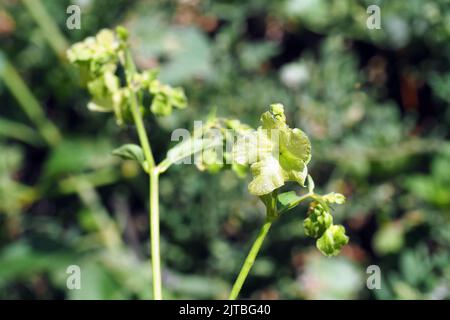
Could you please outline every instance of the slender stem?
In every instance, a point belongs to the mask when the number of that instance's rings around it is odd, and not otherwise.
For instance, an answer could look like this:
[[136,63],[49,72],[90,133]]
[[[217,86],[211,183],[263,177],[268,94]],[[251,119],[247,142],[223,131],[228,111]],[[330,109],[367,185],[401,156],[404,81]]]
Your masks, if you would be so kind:
[[159,185],[158,187],[159,174],[158,170],[152,170],[150,173],[150,221],[151,243],[152,268],[153,288],[153,295],[155,300],[162,300],[161,279],[160,252],[160,240],[159,219]]
[[228,300],[235,300],[238,296],[243,285],[247,277],[249,272],[253,265],[260,249],[265,238],[271,226],[273,221],[272,219],[268,219],[261,228],[257,237],[248,255],[234,284]]
[[133,92],[131,95],[131,109],[136,128],[140,142],[142,148],[147,162],[149,171],[155,167],[155,163],[152,152],[151,148],[143,122],[142,116],[138,108],[136,96]]
[[131,95],[130,100],[132,116],[135,123],[141,146],[143,149],[144,155],[148,164],[149,172],[155,167],[155,163],[152,152],[150,143],[148,139],[143,120],[141,113],[138,106],[137,96],[133,89],[133,85],[132,80],[133,76],[136,71],[136,67],[132,59],[131,54],[128,49],[125,54],[126,56],[125,66],[127,75],[128,84],[131,89]]
[[284,208],[280,210],[277,210],[276,203],[276,193],[271,195],[267,198],[262,198],[262,199],[266,206],[267,210],[267,216],[266,221],[260,230],[258,235],[249,252],[237,278],[230,293],[229,300],[235,300],[238,296],[243,285],[253,265],[264,240],[274,220],[282,214],[298,205],[303,201],[309,198],[315,198],[316,195],[313,192],[309,192],[301,197],[291,205]]
[[139,109],[137,97],[133,89],[132,79],[136,71],[136,67],[131,57],[129,50],[126,50],[125,63],[128,84],[131,89],[131,99],[130,97],[131,110],[136,127],[141,146],[148,166],[148,171],[150,178],[150,229],[151,253],[153,284],[153,296],[155,300],[162,300],[162,290],[160,254],[160,249],[159,215],[159,189],[158,185],[159,177],[159,168],[155,166],[155,162],[153,156],[150,143],[144,125],[142,115]]

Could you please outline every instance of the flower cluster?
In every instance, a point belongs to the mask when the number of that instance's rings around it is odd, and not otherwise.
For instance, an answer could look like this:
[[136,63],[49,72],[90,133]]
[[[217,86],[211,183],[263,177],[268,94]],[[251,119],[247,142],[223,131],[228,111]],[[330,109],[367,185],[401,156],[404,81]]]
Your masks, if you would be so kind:
[[[303,224],[306,235],[317,239],[316,244],[317,248],[326,256],[334,256],[338,254],[343,246],[347,244],[349,239],[345,234],[345,229],[342,225],[333,225],[333,218],[327,205],[315,201],[310,204],[308,212],[308,217],[305,219]],[[343,199],[342,195],[332,193],[335,195],[339,195],[339,199]],[[327,195],[320,198],[325,201],[326,201]]]
[[[310,204],[308,216],[304,221],[304,227],[306,235],[317,239],[316,246],[325,256],[333,256],[338,254],[343,246],[348,243],[349,238],[345,234],[345,228],[340,225],[334,225],[329,204],[341,204],[345,202],[345,197],[341,194],[333,192],[325,195],[314,194],[314,184],[312,179],[308,174],[307,166],[311,158],[311,145],[308,138],[304,132],[297,128],[290,128],[286,123],[286,118],[283,105],[279,104],[272,104],[267,112],[263,113],[261,117],[261,126],[254,130],[245,131],[234,147],[233,154],[237,163],[249,165],[254,179],[248,184],[249,193],[259,196],[268,209],[268,214],[274,217],[297,206],[305,197],[299,197],[293,191],[278,195],[278,190],[289,181],[297,182],[300,186],[305,186],[305,181],[308,177],[308,186],[309,192],[307,196],[315,200]],[[281,209],[276,205],[277,201],[283,205]]]
[[261,117],[261,121],[262,125],[256,130],[251,132],[238,141],[234,149],[236,163],[245,164],[249,164],[253,175],[253,179],[250,183],[248,188],[251,193],[258,196],[262,196],[270,193],[284,185],[288,181],[295,181],[303,186],[307,175],[307,165],[311,158],[311,145],[309,140],[304,132],[296,128],[292,129],[286,123],[283,104],[272,104],[269,111],[265,112]]
[[[157,116],[166,116],[171,114],[173,108],[186,108],[187,100],[183,90],[161,83],[157,78],[157,70],[147,70],[140,73],[136,71],[134,65],[130,68],[126,63],[130,63],[127,39],[127,31],[119,26],[115,31],[103,29],[94,37],[88,37],[83,41],[75,44],[68,50],[67,55],[70,62],[75,64],[79,67],[82,79],[86,85],[92,98],[87,107],[92,111],[107,112],[114,112],[118,124],[121,125],[130,119],[130,105],[131,93],[135,93],[138,98],[138,103],[142,106],[144,94],[150,95],[151,99],[149,110]],[[121,71],[125,71],[127,80],[125,85],[119,75]],[[129,73],[130,69],[134,72]]]

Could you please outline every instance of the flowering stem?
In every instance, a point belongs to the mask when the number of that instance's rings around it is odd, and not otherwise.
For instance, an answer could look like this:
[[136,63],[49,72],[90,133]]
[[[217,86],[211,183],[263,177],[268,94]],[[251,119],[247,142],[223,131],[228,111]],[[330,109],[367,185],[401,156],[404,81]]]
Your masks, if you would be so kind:
[[150,143],[144,126],[142,115],[139,109],[136,94],[133,90],[131,80],[136,68],[129,52],[127,49],[126,56],[126,62],[125,67],[127,72],[127,76],[131,90],[130,105],[131,103],[131,110],[136,127],[141,146],[147,163],[150,180],[150,191],[149,195],[150,205],[150,233],[151,251],[153,290],[153,298],[156,300],[162,300],[162,288],[160,258],[160,254],[159,211],[159,189],[158,185],[159,177],[159,168],[155,166],[155,162],[153,156]]
[[272,224],[273,220],[268,218],[261,228],[255,241],[252,246],[251,250],[247,256],[239,274],[234,284],[228,300],[235,300],[238,296],[243,285],[248,275],[248,274],[252,267],[258,254],[263,242]]
[[276,204],[276,199],[273,195],[269,199],[274,200],[271,202],[265,202],[267,209],[267,216],[266,221],[261,228],[255,241],[252,246],[252,247],[245,260],[243,265],[230,293],[229,300],[235,300],[238,296],[243,285],[254,263],[259,252],[263,242],[274,220],[282,214],[291,209],[310,197],[314,198],[315,194],[311,192],[309,192],[298,199],[293,205],[277,211]]
[[160,247],[159,216],[159,189],[158,187],[159,173],[157,169],[155,169],[150,172],[150,219],[151,241],[152,272],[153,286],[153,296],[155,300],[162,300],[161,283],[160,251]]

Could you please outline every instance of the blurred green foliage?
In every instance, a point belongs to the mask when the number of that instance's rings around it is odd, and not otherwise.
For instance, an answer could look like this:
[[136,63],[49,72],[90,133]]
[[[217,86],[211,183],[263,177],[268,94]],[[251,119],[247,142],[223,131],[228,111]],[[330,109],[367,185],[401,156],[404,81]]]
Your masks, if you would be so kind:
[[[216,107],[219,116],[235,117],[256,127],[258,117],[272,102],[284,103],[291,127],[301,127],[311,139],[313,156],[310,169],[321,192],[337,191],[347,196],[347,203],[336,208],[334,218],[345,225],[351,241],[340,257],[327,259],[316,252],[301,227],[307,209],[303,205],[281,219],[267,239],[241,297],[305,299],[441,299],[450,298],[450,148],[448,140],[450,89],[450,9],[448,1],[305,1],[301,0],[199,1],[117,1],[95,0],[73,1],[81,6],[81,30],[68,30],[65,25],[67,1],[40,0],[68,43],[79,41],[102,28],[121,24],[129,28],[134,57],[142,69],[158,66],[162,80],[185,88],[189,107],[166,118],[155,118],[147,122],[157,160],[164,159],[172,129],[190,127]],[[151,298],[146,180],[138,165],[130,161],[118,162],[111,154],[112,149],[135,139],[133,127],[121,132],[110,117],[86,111],[88,97],[74,71],[49,44],[49,38],[21,1],[8,0],[0,4],[0,298],[75,299]],[[263,218],[263,208],[246,190],[247,183],[228,170],[213,175],[198,172],[193,166],[175,166],[160,180],[163,275],[167,298],[225,298]],[[22,97],[24,90],[4,74],[14,68],[45,112],[46,122],[32,117],[34,102],[17,100],[14,90]],[[66,268],[74,263],[82,269],[82,290],[66,289]],[[379,264],[382,274],[381,290],[368,290],[366,286],[366,266]],[[366,29],[367,5],[376,3],[381,9],[381,30]],[[53,122],[63,138],[50,143],[43,134]]]

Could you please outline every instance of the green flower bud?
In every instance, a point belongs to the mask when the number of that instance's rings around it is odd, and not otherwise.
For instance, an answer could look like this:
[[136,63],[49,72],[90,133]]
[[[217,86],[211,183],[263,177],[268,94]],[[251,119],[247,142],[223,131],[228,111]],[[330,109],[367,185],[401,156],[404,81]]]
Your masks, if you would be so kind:
[[128,38],[129,34],[127,29],[122,26],[117,26],[115,32],[116,30],[117,37],[122,41],[126,41]]
[[322,199],[327,202],[330,203],[342,204],[345,203],[345,196],[339,193],[332,192],[328,194],[323,196]]
[[152,103],[150,107],[151,111],[156,115],[161,116],[167,116],[171,114],[173,107],[183,109],[187,106],[187,100],[184,92],[182,88],[174,88],[168,85],[161,84],[158,80],[155,80],[150,83],[149,90],[153,97]]
[[331,225],[323,234],[317,241],[316,244],[317,248],[326,256],[334,256],[338,255],[342,247],[348,243],[349,239],[345,234],[345,228],[340,225]]
[[306,235],[314,238],[318,238],[332,225],[333,221],[332,215],[320,204],[316,202],[312,202],[310,206],[308,214],[309,216],[304,221],[303,225]]

